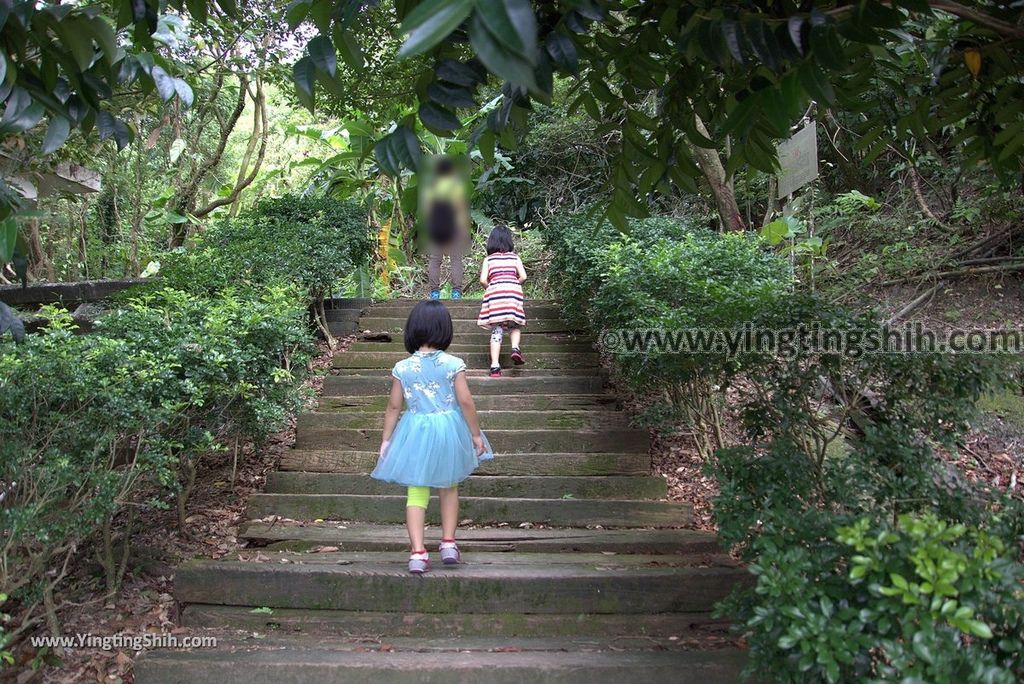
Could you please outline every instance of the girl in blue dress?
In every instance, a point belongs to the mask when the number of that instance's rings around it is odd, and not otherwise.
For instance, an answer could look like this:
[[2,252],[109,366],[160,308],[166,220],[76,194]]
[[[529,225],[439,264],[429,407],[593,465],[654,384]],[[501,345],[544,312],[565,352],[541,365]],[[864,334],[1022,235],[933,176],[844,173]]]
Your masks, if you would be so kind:
[[[406,520],[411,548],[409,572],[420,575],[429,569],[429,558],[424,541],[425,516],[431,487],[438,489],[441,507],[442,537],[439,549],[442,562],[447,565],[459,564],[460,554],[455,539],[459,506],[457,485],[471,474],[482,460],[493,458],[492,449],[480,429],[474,404],[466,379],[466,364],[460,359],[446,353],[453,336],[452,319],[446,307],[438,301],[423,301],[414,307],[404,327],[404,345],[411,356],[398,362],[392,370],[393,381],[385,417],[379,460],[371,476],[380,480],[408,486]],[[404,400],[407,410],[400,414]]]

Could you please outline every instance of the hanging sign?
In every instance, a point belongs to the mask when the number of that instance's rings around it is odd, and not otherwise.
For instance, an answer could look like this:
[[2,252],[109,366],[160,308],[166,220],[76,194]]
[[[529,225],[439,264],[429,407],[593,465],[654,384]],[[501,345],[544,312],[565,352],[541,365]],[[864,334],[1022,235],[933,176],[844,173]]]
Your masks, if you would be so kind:
[[816,123],[812,121],[794,134],[791,138],[780,143],[777,147],[777,153],[780,164],[780,171],[778,175],[778,198],[782,200],[818,177],[818,163],[816,133]]

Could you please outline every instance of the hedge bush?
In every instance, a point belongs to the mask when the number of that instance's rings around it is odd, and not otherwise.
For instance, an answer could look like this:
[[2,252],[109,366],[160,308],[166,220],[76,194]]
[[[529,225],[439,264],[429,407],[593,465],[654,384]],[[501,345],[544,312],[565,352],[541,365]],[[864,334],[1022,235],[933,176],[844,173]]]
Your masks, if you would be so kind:
[[173,254],[156,282],[119,296],[113,309],[99,318],[91,335],[77,335],[68,313],[50,309],[50,327],[19,345],[0,339],[0,472],[4,545],[0,559],[0,594],[8,595],[16,630],[0,634],[0,656],[12,639],[46,619],[52,630],[57,623],[53,593],[65,577],[71,561],[84,547],[94,551],[105,571],[108,590],[116,591],[125,571],[133,521],[143,508],[177,506],[179,525],[184,526],[187,499],[195,481],[197,460],[209,453],[237,447],[240,441],[259,441],[280,428],[301,404],[300,388],[314,349],[308,323],[310,303],[319,303],[351,269],[368,258],[371,247],[365,212],[353,204],[324,198],[286,197],[263,201],[240,217],[219,223],[203,234],[195,248]]
[[176,496],[183,525],[185,500],[195,478],[195,460],[237,438],[258,440],[281,427],[300,402],[300,387],[312,349],[304,300],[294,286],[271,286],[257,292],[227,291],[206,299],[173,288],[144,293],[99,320],[94,334],[76,335],[69,314],[55,309],[48,311],[50,327],[20,344],[0,342],[0,478],[5,484],[2,526],[5,542],[0,566],[2,591],[23,607],[22,631],[39,618],[36,607],[51,603],[52,591],[64,577],[66,562],[92,536],[99,534],[96,556],[104,567],[109,590],[116,590],[124,571],[127,543],[115,554],[113,518],[124,511],[131,519],[142,506],[164,507]]
[[[631,221],[629,234],[620,234],[605,222],[594,223],[587,215],[561,217],[551,223],[544,233],[554,254],[550,276],[559,291],[566,310],[595,329],[603,331],[711,329],[728,330],[738,329],[760,310],[778,308],[788,297],[791,287],[786,262],[766,251],[759,240],[746,235],[722,235],[693,227],[681,219],[655,218]],[[755,362],[757,355],[730,358],[708,355],[626,353],[621,347],[610,350],[617,375],[627,387],[651,397],[663,396],[673,412],[680,413],[698,435],[708,436],[698,444],[706,454],[723,445],[721,431],[721,408],[727,391],[741,364]]]
[[[1002,499],[965,481],[938,453],[937,447],[953,448],[972,418],[979,397],[1002,380],[1005,359],[975,355],[823,353],[794,340],[791,354],[750,350],[736,354],[633,354],[608,352],[617,379],[674,421],[688,420],[720,487],[714,510],[721,541],[746,559],[756,582],[721,605],[750,645],[749,674],[771,681],[1017,681],[1024,677],[1024,659],[1020,639],[1022,597],[1019,542],[1024,518],[1019,502]],[[708,234],[672,220],[635,221],[625,235],[582,215],[554,220],[544,233],[553,255],[553,276],[569,309],[599,333],[622,328],[681,329],[843,330],[854,339],[878,332],[879,324],[870,312],[854,313],[797,291],[789,281],[787,268],[756,236]],[[726,388],[742,433],[727,440],[721,430]]]
[[354,202],[318,196],[287,195],[282,197],[262,200],[236,217],[223,220],[211,226],[197,237],[195,245],[172,254],[161,272],[161,282],[181,290],[206,294],[241,285],[251,286],[282,282],[296,283],[317,315],[315,319],[323,334],[331,340],[322,301],[335,291],[346,276],[369,260],[374,244],[368,225],[367,211]]

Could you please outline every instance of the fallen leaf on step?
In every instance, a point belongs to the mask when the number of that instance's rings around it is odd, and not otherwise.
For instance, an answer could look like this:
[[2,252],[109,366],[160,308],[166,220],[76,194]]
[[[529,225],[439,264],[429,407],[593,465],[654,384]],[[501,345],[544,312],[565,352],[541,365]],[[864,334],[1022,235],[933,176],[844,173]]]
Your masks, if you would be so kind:
[[379,649],[382,652],[392,652],[394,651],[394,647],[390,644],[382,644]]
[[522,648],[513,646],[505,646],[503,647],[497,647],[492,650],[492,652],[503,653],[516,653],[524,651]]
[[314,549],[314,553],[326,553],[335,552],[339,551],[339,547],[335,546],[321,546]]

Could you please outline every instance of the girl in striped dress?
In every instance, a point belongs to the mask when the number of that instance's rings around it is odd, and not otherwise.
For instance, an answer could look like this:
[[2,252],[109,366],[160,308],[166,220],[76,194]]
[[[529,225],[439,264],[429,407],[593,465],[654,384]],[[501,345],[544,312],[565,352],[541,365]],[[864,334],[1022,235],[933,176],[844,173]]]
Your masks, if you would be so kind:
[[483,263],[479,282],[486,288],[477,325],[491,331],[490,346],[490,377],[501,377],[499,355],[504,331],[509,329],[512,348],[511,358],[516,365],[524,364],[525,360],[520,348],[521,329],[526,323],[522,285],[527,277],[522,261],[515,252],[512,233],[507,226],[499,225],[492,230],[486,245],[488,255]]

